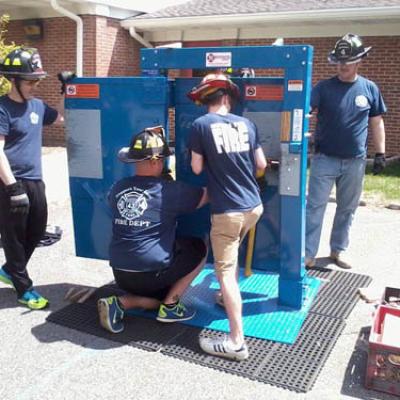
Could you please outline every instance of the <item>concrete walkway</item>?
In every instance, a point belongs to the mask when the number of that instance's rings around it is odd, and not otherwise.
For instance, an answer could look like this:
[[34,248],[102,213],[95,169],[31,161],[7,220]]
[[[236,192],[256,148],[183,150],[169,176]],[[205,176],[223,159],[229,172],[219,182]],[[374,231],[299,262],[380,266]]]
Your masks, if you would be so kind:
[[[31,312],[17,304],[14,291],[0,283],[0,399],[5,400],[111,399],[166,400],[273,399],[395,399],[395,397],[363,389],[365,352],[365,342],[358,340],[360,330],[370,324],[372,307],[362,302],[358,303],[347,321],[347,325],[327,361],[312,391],[306,394],[299,394],[188,363],[157,353],[151,353],[84,334],[46,322],[46,315],[67,305],[64,296],[68,289],[76,285],[99,286],[111,280],[112,276],[106,262],[79,258],[74,255],[73,232],[68,187],[66,154],[64,149],[57,148],[45,151],[44,167],[50,211],[49,224],[61,226],[64,232],[62,240],[52,246],[37,249],[30,264],[30,272],[38,289],[51,300],[50,310]],[[353,272],[372,275],[374,287],[382,288],[386,285],[400,287],[400,212],[381,208],[360,207],[356,215],[349,254],[354,264]],[[321,257],[328,255],[329,227],[332,221],[335,204],[329,204],[320,252]],[[5,260],[0,250],[0,263]]]

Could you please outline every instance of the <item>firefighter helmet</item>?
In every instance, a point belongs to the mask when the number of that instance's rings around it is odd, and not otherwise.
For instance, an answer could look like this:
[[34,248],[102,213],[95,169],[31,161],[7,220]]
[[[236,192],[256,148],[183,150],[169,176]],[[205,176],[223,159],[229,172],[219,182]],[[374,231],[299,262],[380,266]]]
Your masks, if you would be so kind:
[[133,136],[129,147],[125,147],[121,148],[118,154],[118,158],[123,162],[129,163],[133,163],[146,160],[164,158],[175,153],[169,148],[165,138],[164,129],[161,125],[153,127],[146,128],[139,133]]
[[4,75],[7,78],[12,78],[14,77],[26,80],[37,80],[45,78],[48,74],[43,70],[40,56],[36,48],[20,47],[11,51],[4,59],[0,65],[0,74]]
[[221,73],[212,73],[205,76],[202,80],[200,84],[192,89],[187,95],[192,101],[199,105],[205,105],[223,95],[227,94],[233,98],[234,100],[238,100],[240,98],[240,94],[238,86],[234,83],[225,75]]
[[336,42],[334,49],[329,53],[328,57],[328,61],[333,64],[353,64],[359,62],[362,58],[366,56],[371,49],[371,47],[364,48],[363,44],[362,39],[357,35],[349,33]]

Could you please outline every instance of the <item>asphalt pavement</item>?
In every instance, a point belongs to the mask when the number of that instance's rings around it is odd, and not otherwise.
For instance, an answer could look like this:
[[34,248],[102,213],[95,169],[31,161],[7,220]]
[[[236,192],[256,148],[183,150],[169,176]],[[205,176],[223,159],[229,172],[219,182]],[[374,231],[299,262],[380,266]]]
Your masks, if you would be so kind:
[[[165,400],[230,399],[281,399],[394,399],[397,397],[363,389],[366,343],[360,336],[362,329],[370,324],[373,307],[361,301],[357,305],[347,320],[347,324],[322,370],[312,390],[305,394],[299,394],[169,357],[157,352],[148,352],[85,334],[46,322],[48,314],[69,304],[64,298],[67,291],[74,286],[100,286],[112,280],[112,275],[106,262],[75,257],[72,220],[68,186],[66,149],[52,148],[44,151],[44,171],[49,204],[49,224],[60,226],[63,230],[62,240],[52,246],[38,248],[32,258],[29,269],[37,289],[50,299],[51,304],[48,310],[31,312],[17,303],[15,293],[4,285],[0,283],[0,400],[114,399]],[[367,206],[358,208],[352,231],[349,258],[354,265],[353,272],[370,275],[373,279],[372,286],[381,292],[385,286],[400,286],[400,211]],[[318,257],[326,257],[329,251],[328,242],[335,204],[329,203]],[[0,249],[0,263],[5,260]],[[327,267],[337,269],[332,264]]]

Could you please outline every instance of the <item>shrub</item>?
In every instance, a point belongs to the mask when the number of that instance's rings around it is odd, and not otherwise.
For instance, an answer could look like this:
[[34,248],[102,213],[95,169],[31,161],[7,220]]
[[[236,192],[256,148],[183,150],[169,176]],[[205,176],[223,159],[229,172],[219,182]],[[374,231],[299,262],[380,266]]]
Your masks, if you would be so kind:
[[[14,42],[7,44],[5,42],[5,36],[7,32],[7,26],[10,18],[8,14],[4,14],[0,16],[0,60],[3,60],[5,56],[15,48],[17,47]],[[3,95],[9,92],[10,88],[10,82],[2,76],[0,78],[0,95]]]

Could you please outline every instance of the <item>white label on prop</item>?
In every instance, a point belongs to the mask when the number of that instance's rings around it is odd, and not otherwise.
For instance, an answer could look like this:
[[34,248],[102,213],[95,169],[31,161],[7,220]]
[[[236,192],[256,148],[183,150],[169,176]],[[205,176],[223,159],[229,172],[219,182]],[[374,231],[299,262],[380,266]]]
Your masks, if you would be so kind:
[[70,84],[66,86],[66,91],[67,95],[76,95],[76,87],[77,86],[73,85]]
[[299,142],[303,141],[302,140],[302,132],[303,114],[303,110],[301,109],[294,109],[293,111],[293,115],[292,136],[292,141]]
[[303,89],[303,81],[301,80],[289,80],[288,83],[288,91],[302,91]]
[[230,52],[207,52],[206,55],[206,67],[229,67],[231,66],[232,58],[232,53]]
[[250,97],[255,97],[257,94],[257,87],[255,86],[247,86],[246,84],[245,89],[245,96]]

